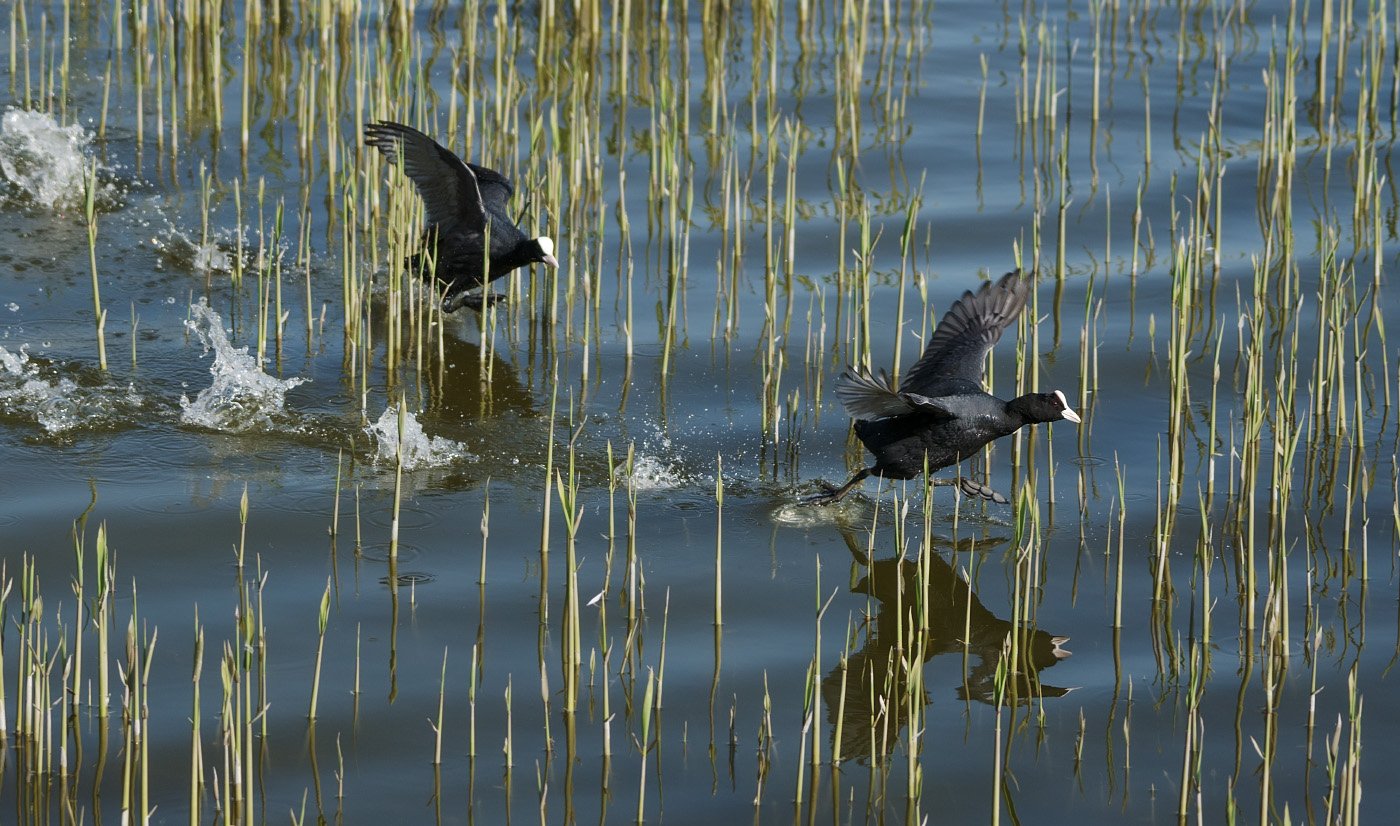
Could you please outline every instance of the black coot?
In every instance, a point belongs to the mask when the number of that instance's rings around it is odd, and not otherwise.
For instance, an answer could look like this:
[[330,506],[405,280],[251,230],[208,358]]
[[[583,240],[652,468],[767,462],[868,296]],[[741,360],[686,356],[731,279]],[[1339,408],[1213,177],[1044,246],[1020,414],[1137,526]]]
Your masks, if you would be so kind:
[[[1024,307],[1032,287],[1032,277],[1017,270],[964,295],[950,307],[934,331],[921,358],[910,369],[897,390],[891,388],[887,375],[873,376],[867,371],[849,367],[836,382],[834,393],[855,420],[855,433],[875,457],[875,464],[859,471],[845,484],[804,500],[810,503],[827,504],[836,501],[871,474],[899,480],[915,478],[926,468],[931,471],[953,466],[988,444],[1029,424],[1060,420],[1081,422],[1061,391],[1027,394],[1007,402],[986,393],[982,385],[985,356]],[[965,492],[1002,503],[1006,498],[971,480],[958,480]]]
[[[382,121],[365,126],[365,142],[381,151],[390,163],[401,166],[424,201],[426,216],[422,250],[407,262],[411,270],[424,274],[432,271],[445,286],[442,310],[449,313],[465,304],[479,309],[485,297],[467,293],[518,268],[538,262],[557,268],[553,240],[547,237],[529,238],[506,211],[506,203],[514,192],[511,182],[498,172],[462,160],[418,130],[399,123]],[[428,258],[437,262],[434,271]],[[489,253],[484,249],[489,236]]]

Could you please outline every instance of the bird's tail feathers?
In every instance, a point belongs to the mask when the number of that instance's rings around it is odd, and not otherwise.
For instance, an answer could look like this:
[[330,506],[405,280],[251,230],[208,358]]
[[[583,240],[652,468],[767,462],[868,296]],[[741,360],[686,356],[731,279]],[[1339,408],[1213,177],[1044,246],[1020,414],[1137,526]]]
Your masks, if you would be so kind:
[[877,376],[864,367],[849,367],[837,379],[834,389],[835,394],[850,415],[855,419],[871,420],[906,414],[913,410],[910,404],[895,391],[887,373],[881,370]]

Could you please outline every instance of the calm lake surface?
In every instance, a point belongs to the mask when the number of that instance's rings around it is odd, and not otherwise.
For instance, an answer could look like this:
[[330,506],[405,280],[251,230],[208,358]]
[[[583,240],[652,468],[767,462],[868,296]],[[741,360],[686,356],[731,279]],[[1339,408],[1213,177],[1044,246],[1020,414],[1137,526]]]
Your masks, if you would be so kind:
[[[13,3],[0,46],[10,103],[0,124],[0,537],[4,739],[0,793],[18,822],[531,822],[1384,822],[1400,803],[1390,772],[1397,627],[1397,374],[1396,229],[1397,9],[1324,3],[807,4],[328,4],[312,12],[241,4]],[[906,369],[951,301],[1017,265],[1039,272],[1033,304],[993,352],[991,392],[1062,389],[1084,420],[1028,429],[962,469],[1012,499],[1008,506],[971,501],[950,488],[871,481],[836,507],[797,504],[868,461],[830,387],[847,363]],[[444,318],[398,263],[416,245],[420,201],[361,138],[365,121],[413,122],[458,153],[510,175],[525,228],[557,240],[560,270],[523,270],[496,284],[506,302]]]

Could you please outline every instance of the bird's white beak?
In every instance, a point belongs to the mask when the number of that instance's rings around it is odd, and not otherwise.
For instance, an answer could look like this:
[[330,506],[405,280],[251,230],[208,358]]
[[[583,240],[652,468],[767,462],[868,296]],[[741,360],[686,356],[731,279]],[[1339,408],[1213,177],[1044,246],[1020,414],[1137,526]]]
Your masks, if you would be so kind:
[[1079,415],[1074,412],[1070,407],[1067,399],[1062,390],[1056,390],[1054,392],[1058,398],[1063,407],[1062,418],[1077,424],[1081,423],[1081,419]]
[[558,262],[556,258],[552,255],[546,254],[543,259],[543,263],[553,268],[558,268]]

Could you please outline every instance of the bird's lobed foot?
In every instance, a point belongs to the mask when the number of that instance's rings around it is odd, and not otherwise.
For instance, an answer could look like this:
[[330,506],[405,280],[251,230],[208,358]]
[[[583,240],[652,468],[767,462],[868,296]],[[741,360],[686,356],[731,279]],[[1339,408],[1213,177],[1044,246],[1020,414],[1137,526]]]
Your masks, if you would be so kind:
[[1008,500],[1005,496],[995,491],[986,485],[966,477],[960,477],[957,481],[957,485],[964,495],[975,498],[980,498],[998,504],[1007,504]]
[[493,292],[485,292],[483,293],[460,293],[444,298],[442,308],[444,313],[451,313],[463,307],[467,308],[476,313],[480,313],[485,306],[496,304],[505,300],[505,294]]
[[930,483],[935,486],[956,486],[966,496],[973,498],[978,498],[998,504],[1008,504],[1007,498],[981,482],[965,477],[957,477],[953,478],[937,478]]
[[823,506],[832,504],[840,500],[846,491],[824,481],[818,481],[817,484],[823,488],[822,492],[799,498],[798,503],[802,505],[819,505]]

